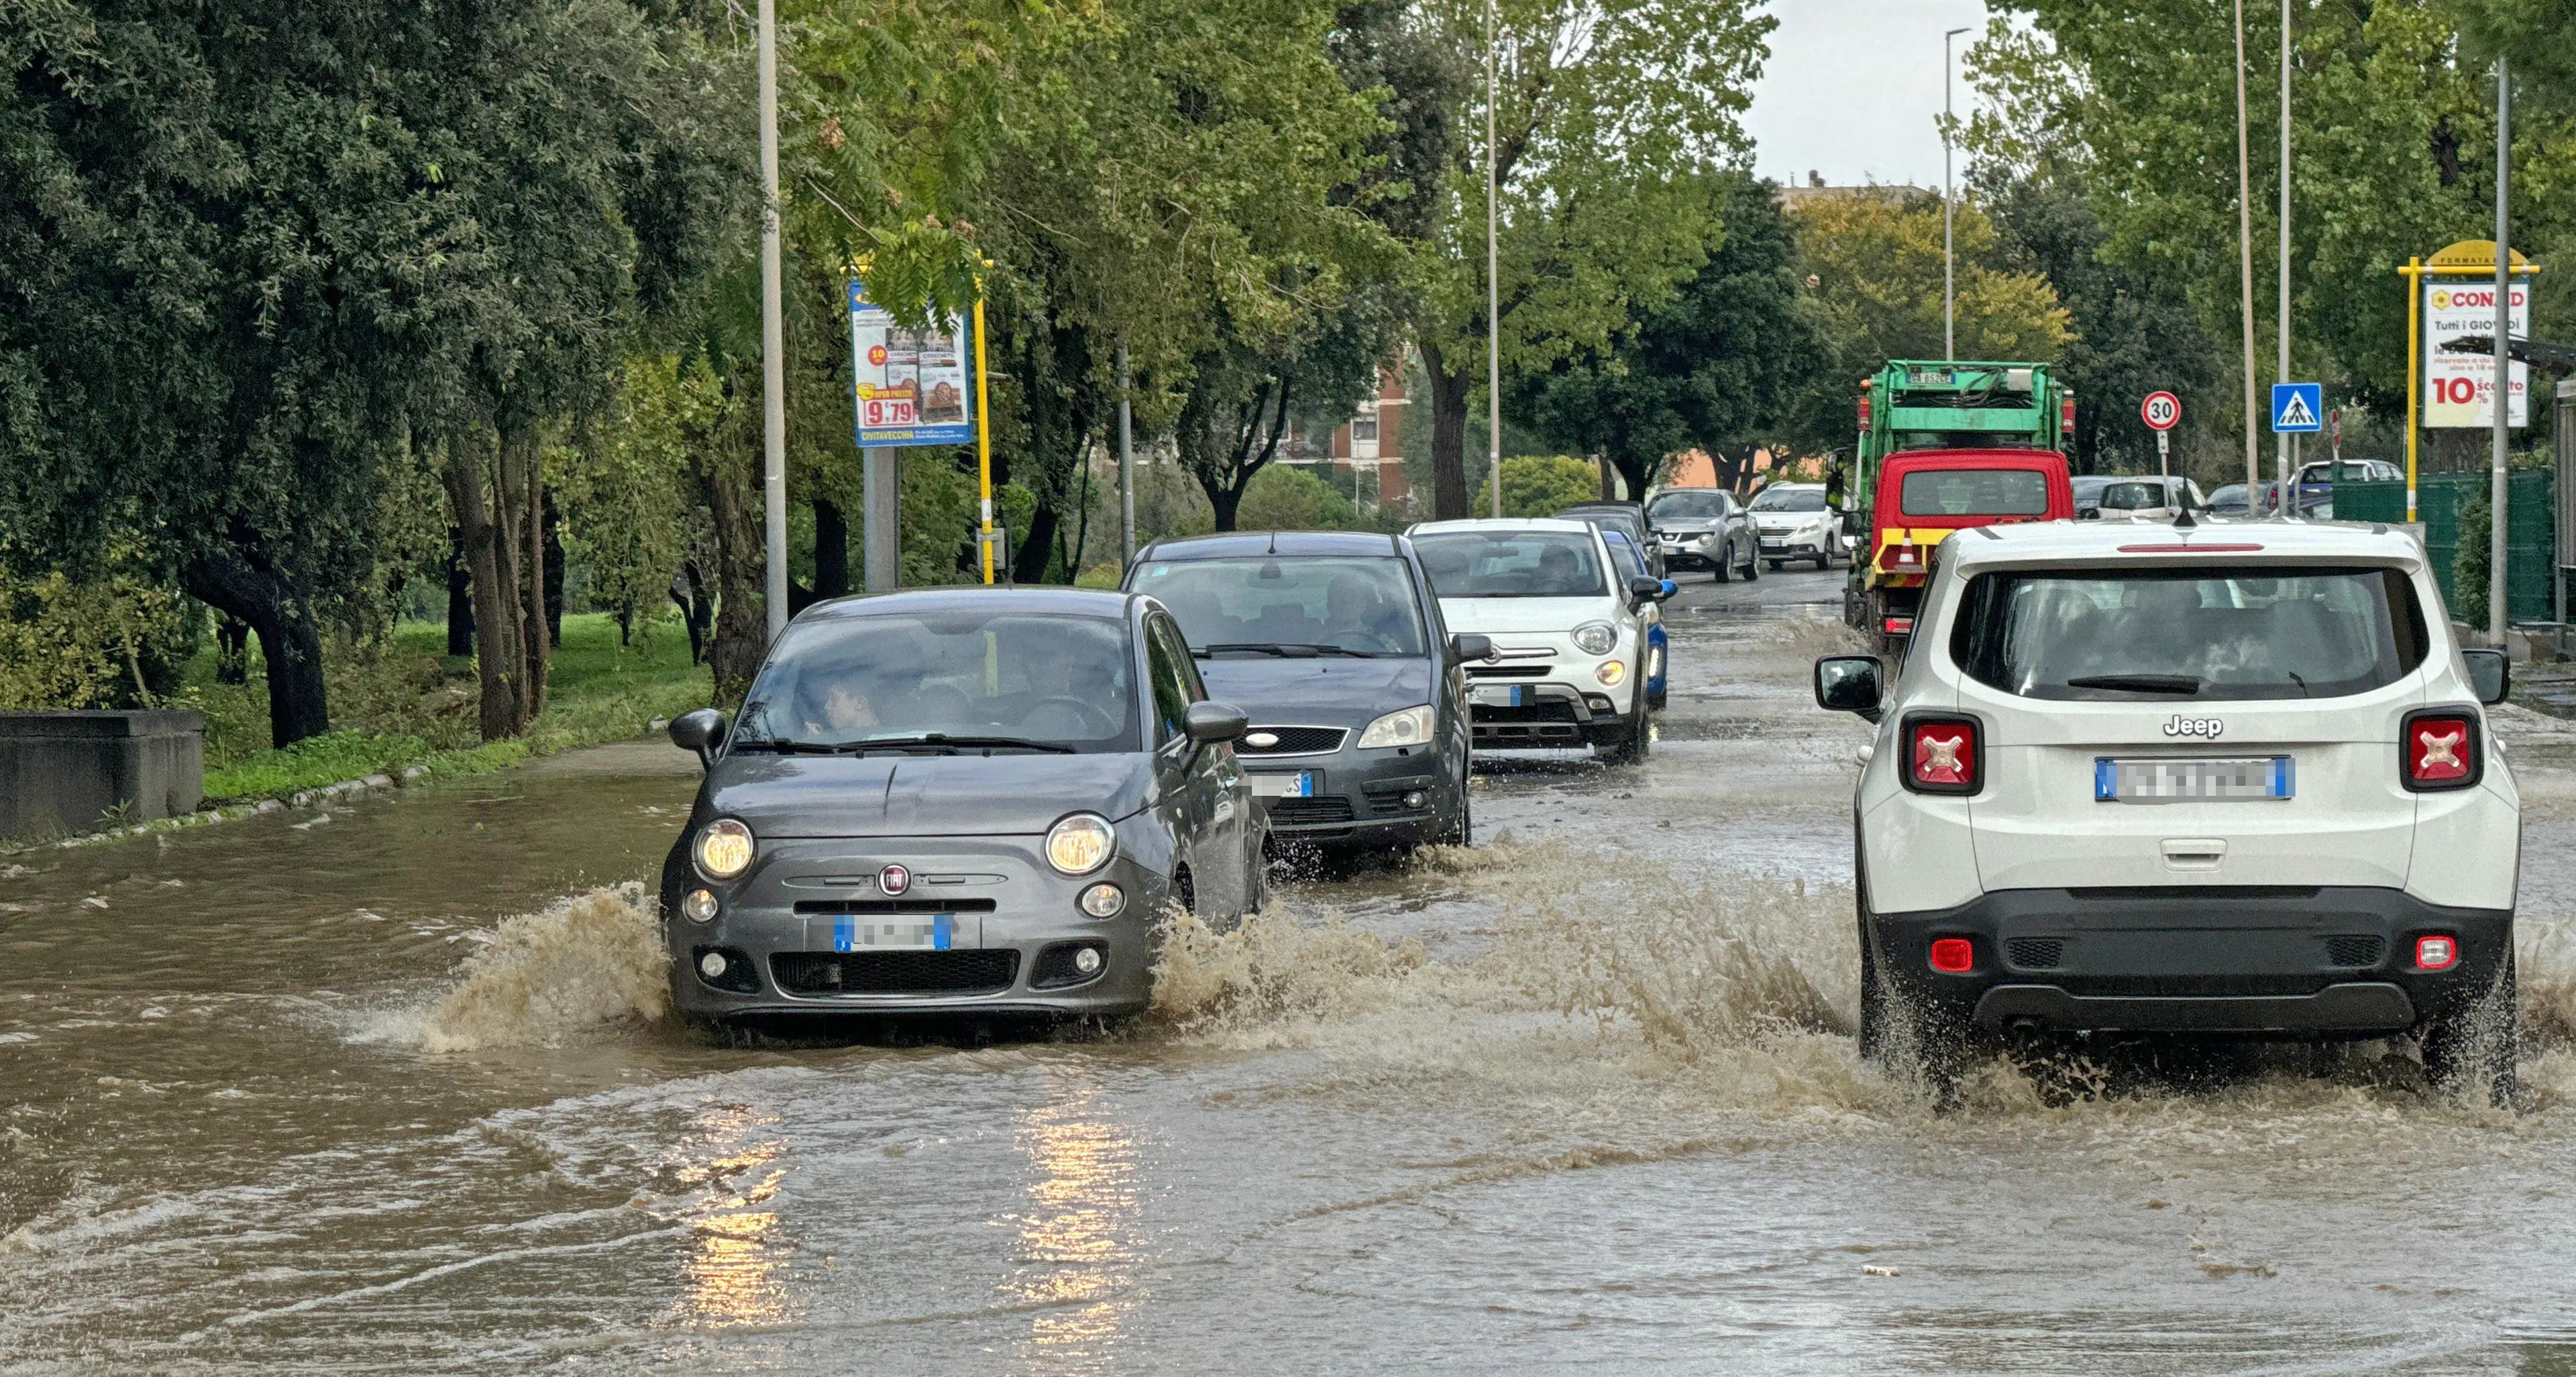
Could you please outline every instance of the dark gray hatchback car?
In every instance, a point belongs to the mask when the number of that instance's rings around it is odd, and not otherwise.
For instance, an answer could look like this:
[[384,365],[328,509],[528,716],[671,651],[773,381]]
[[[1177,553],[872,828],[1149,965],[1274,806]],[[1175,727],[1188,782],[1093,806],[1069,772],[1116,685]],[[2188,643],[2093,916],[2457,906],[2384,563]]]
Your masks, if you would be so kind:
[[1175,616],[1212,691],[1245,711],[1250,727],[1235,745],[1275,839],[1344,847],[1403,847],[1436,842],[1466,843],[1473,832],[1467,786],[1470,728],[1461,663],[1491,649],[1486,637],[1448,635],[1431,585],[1407,539],[1356,532],[1281,532],[1222,535],[1156,542],[1137,554],[1125,586],[1152,596]]
[[734,724],[708,709],[675,720],[671,737],[708,763],[691,817],[664,865],[660,896],[676,1006],[693,1015],[1010,1012],[1071,1016],[1132,1012],[1147,1003],[1157,948],[1156,919],[1168,901],[1217,917],[1250,911],[1262,898],[1262,825],[1231,744],[1246,725],[1240,711],[1210,700],[1176,624],[1150,597],[1073,590],[953,589],[834,600],[807,608],[772,647]]

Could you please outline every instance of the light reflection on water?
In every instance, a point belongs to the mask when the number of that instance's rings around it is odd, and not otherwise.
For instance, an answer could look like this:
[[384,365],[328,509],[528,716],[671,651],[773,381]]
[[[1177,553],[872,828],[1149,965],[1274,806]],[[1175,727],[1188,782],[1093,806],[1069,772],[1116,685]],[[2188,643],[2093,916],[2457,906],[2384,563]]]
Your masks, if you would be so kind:
[[[711,1327],[769,1323],[790,1317],[783,1274],[790,1253],[777,1211],[759,1208],[773,1201],[788,1170],[776,1164],[783,1146],[773,1138],[753,1138],[774,1130],[777,1118],[737,1106],[709,1106],[695,1117],[696,1142],[718,1154],[678,1168],[674,1175],[703,1192],[693,1203],[694,1244],[683,1268],[688,1287],[679,1299],[677,1322]],[[732,1183],[757,1175],[750,1187],[735,1190]]]
[[1070,1075],[1057,1075],[1049,1102],[1020,1111],[1013,1142],[1032,1170],[1027,1184],[1028,1210],[1004,1217],[1019,1230],[1019,1261],[999,1285],[1009,1303],[1032,1308],[1030,1330],[1015,1365],[1023,1371],[1050,1373],[1111,1371],[1127,1313],[1136,1301],[1131,1275],[1138,1251],[1129,1233],[1136,1219],[1137,1148],[1131,1127],[1114,1117],[1098,1085]]

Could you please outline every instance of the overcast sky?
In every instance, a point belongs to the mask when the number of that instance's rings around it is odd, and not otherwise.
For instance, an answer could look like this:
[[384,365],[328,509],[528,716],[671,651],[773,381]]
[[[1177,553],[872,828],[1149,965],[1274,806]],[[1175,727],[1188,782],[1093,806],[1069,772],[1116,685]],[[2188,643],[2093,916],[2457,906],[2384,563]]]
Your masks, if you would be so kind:
[[[1942,148],[1934,120],[1942,104],[1942,33],[1947,28],[1972,26],[1980,33],[1987,15],[1982,0],[1771,0],[1769,9],[1779,22],[1771,38],[1772,54],[1746,120],[1759,173],[1785,183],[1803,183],[1812,168],[1833,185],[1906,182],[1937,188],[1942,176]],[[1953,91],[1956,107],[1964,116],[1972,96],[1962,79]],[[1955,40],[1961,52],[1977,35],[1970,32]]]

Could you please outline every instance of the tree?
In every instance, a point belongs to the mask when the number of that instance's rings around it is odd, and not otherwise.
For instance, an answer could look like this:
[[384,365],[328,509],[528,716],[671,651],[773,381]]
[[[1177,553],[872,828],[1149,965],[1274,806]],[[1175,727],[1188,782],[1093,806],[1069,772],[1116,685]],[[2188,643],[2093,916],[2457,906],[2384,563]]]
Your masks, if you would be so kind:
[[[1708,248],[1711,205],[1700,176],[1734,165],[1746,144],[1737,120],[1760,66],[1771,21],[1745,0],[1505,0],[1496,39],[1500,91],[1492,160],[1498,185],[1501,355],[1515,373],[1538,373],[1576,352],[1605,349],[1621,326],[1658,306],[1699,267]],[[1463,454],[1470,400],[1484,382],[1486,318],[1484,167],[1463,157],[1454,175],[1417,339],[1428,382],[1435,510],[1443,519],[1467,516],[1468,491]],[[1455,44],[1472,53],[1481,45],[1483,5],[1443,0],[1432,10]],[[1483,91],[1473,86],[1458,121],[1472,130],[1484,127]]]
[[[1501,466],[1503,516],[1516,518],[1547,517],[1571,505],[1595,499],[1597,495],[1594,465],[1568,456],[1517,456],[1505,459]],[[1479,486],[1474,500],[1478,511],[1491,510],[1492,497],[1490,479]]]
[[330,725],[321,671],[322,621],[369,587],[388,468],[475,434],[517,437],[588,396],[635,299],[674,290],[700,258],[702,164],[689,113],[711,96],[682,29],[656,29],[620,0],[316,10],[269,0],[99,0],[26,9],[0,40],[16,94],[0,111],[0,416],[0,501],[14,558],[76,564],[117,541],[133,542],[173,581],[258,634],[268,666],[272,741],[286,745]]
[[1817,326],[1797,281],[1794,238],[1771,183],[1731,175],[1710,186],[1719,238],[1703,265],[1670,300],[1620,329],[1607,348],[1569,355],[1541,374],[1513,377],[1509,409],[1515,418],[1567,449],[1604,455],[1617,469],[1631,494],[1645,494],[1668,456],[1695,446],[1742,462],[1756,443],[1782,424],[1816,361]]

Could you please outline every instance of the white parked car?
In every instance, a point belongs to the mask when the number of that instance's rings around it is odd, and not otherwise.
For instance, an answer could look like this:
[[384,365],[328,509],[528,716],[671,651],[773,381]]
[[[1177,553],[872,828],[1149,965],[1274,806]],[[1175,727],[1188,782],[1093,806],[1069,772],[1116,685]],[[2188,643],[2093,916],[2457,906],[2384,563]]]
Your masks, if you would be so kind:
[[1818,702],[1864,715],[1880,726],[1856,799],[1864,1054],[1882,1055],[1899,1018],[1910,1022],[1939,1086],[1965,1050],[2009,1032],[2095,1036],[2140,1033],[2321,1040],[2414,1036],[2436,1083],[2485,1082],[2501,1101],[2514,1077],[2514,924],[2520,833],[2517,790],[2482,710],[2505,696],[2509,670],[2501,652],[2459,649],[2420,547],[2389,527],[2119,521],[1980,528],[1945,543],[1902,672],[1884,692],[1876,658],[1829,656],[1815,666]]
[[1486,658],[1466,664],[1475,754],[1561,759],[1597,756],[1620,762],[1642,760],[1649,751],[1647,608],[1652,608],[1669,585],[1649,576],[1622,575],[1591,522],[1561,519],[1504,519],[1423,523],[1408,530],[1452,632],[1484,635],[1493,645]]
[[1761,553],[1769,568],[1777,573],[1788,560],[1812,560],[1818,569],[1828,568],[1840,550],[1838,514],[1829,509],[1823,484],[1770,484],[1752,499],[1747,509],[1759,540]]

